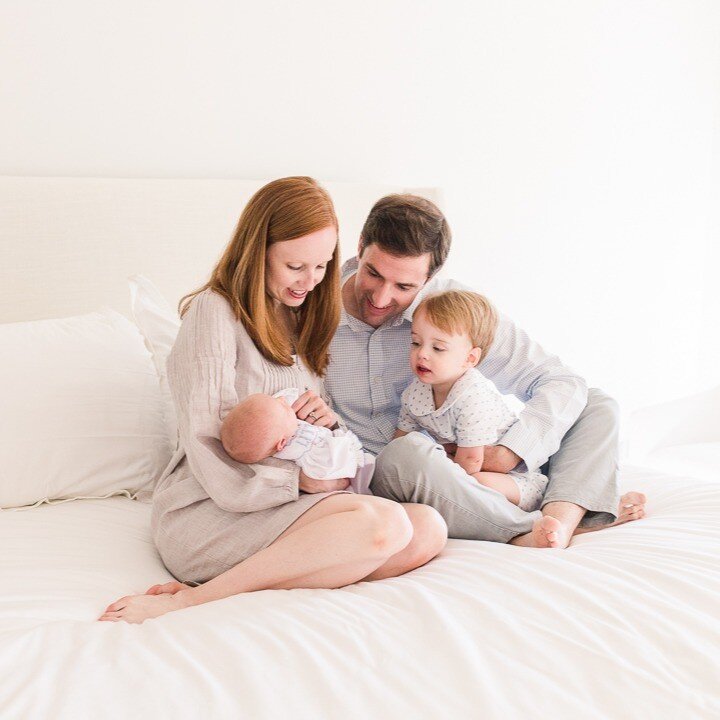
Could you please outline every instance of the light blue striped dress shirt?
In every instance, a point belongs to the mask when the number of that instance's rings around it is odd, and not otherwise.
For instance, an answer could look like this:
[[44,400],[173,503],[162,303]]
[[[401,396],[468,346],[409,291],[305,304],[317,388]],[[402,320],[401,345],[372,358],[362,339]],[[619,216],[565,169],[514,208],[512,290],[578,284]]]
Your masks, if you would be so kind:
[[[340,323],[331,345],[331,360],[324,384],[335,409],[361,440],[366,450],[376,454],[391,440],[397,425],[401,404],[400,395],[414,378],[409,362],[411,319],[415,308],[425,294],[452,289],[471,289],[453,280],[434,278],[420,292],[412,305],[401,315],[391,319],[376,329],[342,311]],[[555,356],[548,354],[509,319],[501,315],[494,343],[478,368],[482,374],[493,382],[501,393],[514,395],[526,404],[518,419],[498,441],[521,457],[529,470],[537,470],[556,452],[564,435],[580,415],[587,401],[587,386],[584,380],[566,366]],[[353,257],[342,266],[342,284],[357,271],[358,259]]]

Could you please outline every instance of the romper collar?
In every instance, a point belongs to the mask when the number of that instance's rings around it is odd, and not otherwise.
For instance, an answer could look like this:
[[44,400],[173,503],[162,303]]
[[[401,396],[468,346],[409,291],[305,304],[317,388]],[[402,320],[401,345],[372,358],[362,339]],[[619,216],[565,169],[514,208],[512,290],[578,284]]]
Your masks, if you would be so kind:
[[476,384],[479,373],[476,369],[471,368],[462,375],[455,383],[451,389],[445,401],[440,408],[435,409],[432,386],[422,382],[416,378],[413,382],[414,387],[407,402],[407,406],[411,413],[417,417],[428,416],[438,417],[446,413],[472,386]]

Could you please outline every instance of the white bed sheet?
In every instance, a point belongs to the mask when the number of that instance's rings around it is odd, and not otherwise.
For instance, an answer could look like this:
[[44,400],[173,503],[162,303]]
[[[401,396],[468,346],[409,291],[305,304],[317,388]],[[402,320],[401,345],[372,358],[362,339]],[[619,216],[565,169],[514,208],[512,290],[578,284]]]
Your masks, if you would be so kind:
[[655,471],[626,468],[622,485],[647,492],[649,517],[640,522],[578,537],[567,551],[534,550],[496,544],[453,540],[437,560],[403,577],[336,590],[265,591],[232,597],[135,625],[95,621],[108,602],[171,578],[154,550],[149,533],[149,506],[123,498],[84,500],[18,512],[0,511],[1,572],[0,617],[0,717],[5,718],[266,718],[583,718],[708,718],[720,716],[719,694],[720,500],[717,471],[705,480],[660,475]]

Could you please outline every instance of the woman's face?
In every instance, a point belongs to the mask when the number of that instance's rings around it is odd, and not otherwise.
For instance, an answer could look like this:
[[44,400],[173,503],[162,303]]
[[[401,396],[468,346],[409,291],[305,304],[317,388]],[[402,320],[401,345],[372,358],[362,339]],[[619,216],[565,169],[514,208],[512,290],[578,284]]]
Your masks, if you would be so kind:
[[328,264],[331,260],[337,243],[337,230],[333,225],[295,239],[277,242],[269,246],[266,257],[266,292],[275,300],[289,307],[299,307],[313,288],[322,281]]

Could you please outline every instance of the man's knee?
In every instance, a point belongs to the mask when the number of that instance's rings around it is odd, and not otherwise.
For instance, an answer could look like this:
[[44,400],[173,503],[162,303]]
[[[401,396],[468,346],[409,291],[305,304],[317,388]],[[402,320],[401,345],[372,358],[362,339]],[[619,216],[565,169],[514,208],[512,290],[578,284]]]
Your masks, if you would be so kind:
[[403,474],[408,473],[412,474],[425,465],[427,453],[436,445],[429,437],[418,432],[413,432],[392,441],[380,451],[376,459],[376,471],[384,475],[402,470]]
[[404,486],[399,480],[417,479],[427,466],[428,454],[434,446],[433,440],[420,433],[414,432],[390,442],[377,456],[371,489],[374,494],[399,501],[407,501],[403,488],[407,489],[407,482]]
[[609,427],[618,428],[620,420],[620,409],[618,403],[610,396],[603,391],[595,388],[588,389],[588,401],[583,415],[593,418],[593,422],[601,423]]

